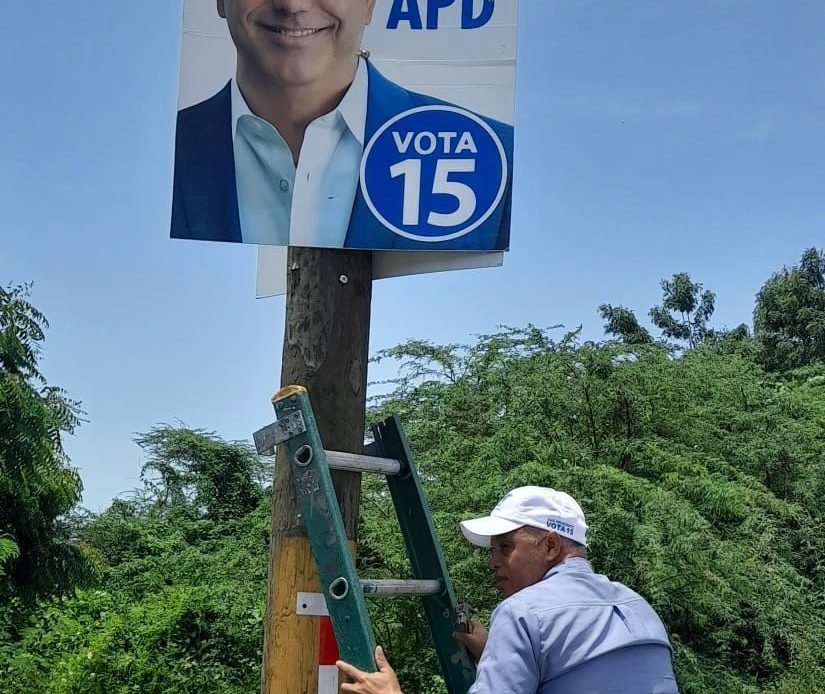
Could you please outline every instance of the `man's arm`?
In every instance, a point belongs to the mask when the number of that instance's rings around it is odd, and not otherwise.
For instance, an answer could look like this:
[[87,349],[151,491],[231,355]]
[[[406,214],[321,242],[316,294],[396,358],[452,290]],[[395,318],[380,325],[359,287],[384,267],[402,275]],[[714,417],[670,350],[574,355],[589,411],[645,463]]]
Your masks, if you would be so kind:
[[[498,694],[516,692],[520,694],[536,694],[540,680],[539,656],[540,652],[538,623],[524,606],[514,606],[504,602],[494,613],[490,631],[479,662],[476,679],[468,694]],[[367,673],[340,660],[336,664],[340,670],[353,681],[342,685],[340,690],[346,694],[403,694],[393,670],[379,645],[376,649],[375,659],[379,672]]]
[[467,694],[498,694],[514,692],[521,694],[536,694],[540,680],[540,637],[538,624],[534,616],[522,605],[505,601],[494,612],[488,637],[479,662],[475,682]]

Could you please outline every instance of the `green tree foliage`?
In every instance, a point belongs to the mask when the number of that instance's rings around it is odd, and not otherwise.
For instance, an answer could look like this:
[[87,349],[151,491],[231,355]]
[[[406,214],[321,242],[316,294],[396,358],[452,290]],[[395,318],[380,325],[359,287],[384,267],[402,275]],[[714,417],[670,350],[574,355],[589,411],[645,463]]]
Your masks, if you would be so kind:
[[229,444],[211,434],[198,430],[160,426],[136,438],[136,442],[148,455],[148,461],[144,466],[142,474],[146,487],[158,508],[187,508],[204,517],[217,521],[244,516],[257,506],[261,498],[260,484],[264,470],[259,459],[250,445],[238,442]]
[[5,694],[125,694],[129,693],[240,694],[258,690],[267,563],[269,495],[260,482],[267,472],[247,444],[229,443],[202,431],[162,426],[136,438],[147,454],[143,486],[129,499],[117,499],[105,512],[80,519],[77,532],[85,547],[96,554],[105,568],[100,584],[40,603],[40,609],[26,621],[11,625],[0,608],[0,693]]
[[707,324],[715,309],[715,294],[708,290],[702,290],[702,285],[692,281],[687,273],[677,273],[669,280],[662,280],[663,303],[650,309],[649,314],[654,324],[661,329],[666,337],[686,342],[691,347],[698,345],[709,335],[710,330]]
[[[407,353],[402,345],[391,352],[406,364],[397,388],[377,401],[373,417],[399,412],[410,435],[457,588],[486,616],[497,602],[482,553],[469,547],[458,531],[458,520],[487,513],[506,490],[522,484],[540,484],[569,491],[582,503],[591,525],[591,555],[596,569],[635,588],[649,599],[667,623],[675,647],[677,673],[683,692],[817,692],[825,675],[822,645],[825,641],[825,513],[825,389],[815,378],[777,386],[746,353],[706,345],[675,358],[662,346],[580,343],[573,333],[556,342],[543,332],[531,327],[482,337],[472,346],[446,348],[419,342]],[[398,665],[408,691],[431,694],[441,691],[433,661],[421,657],[428,637],[415,603],[382,604],[375,614],[376,632]],[[404,575],[406,568],[400,538],[387,533],[393,516],[380,486],[366,484],[359,555],[364,573],[381,576]]]
[[610,334],[628,344],[649,344],[653,342],[652,338],[648,330],[640,325],[634,312],[622,306],[614,306],[610,304],[601,304],[598,310],[601,317],[605,322],[605,334]]
[[754,334],[762,349],[762,359],[767,369],[774,371],[785,371],[825,360],[825,252],[810,247],[803,253],[799,266],[784,268],[773,275],[763,286],[757,295],[754,313]]
[[63,590],[89,575],[93,566],[80,547],[70,542],[60,518],[78,503],[82,488],[78,473],[70,467],[60,439],[64,433],[71,433],[78,424],[79,406],[68,398],[60,388],[48,385],[39,370],[38,363],[48,325],[46,318],[30,303],[28,285],[0,288],[0,603],[16,594],[29,599],[39,593]]
[[[459,520],[487,513],[508,488],[535,483],[569,491],[582,503],[590,524],[590,550],[595,569],[640,591],[661,614],[673,639],[677,676],[684,694],[816,694],[825,680],[825,364],[816,354],[817,292],[823,289],[822,253],[806,252],[800,267],[777,274],[762,288],[757,307],[757,342],[743,325],[728,333],[708,329],[714,298],[682,273],[663,283],[664,301],[652,317],[666,337],[685,343],[681,350],[651,338],[629,309],[605,304],[599,309],[614,340],[593,343],[530,326],[483,335],[470,345],[437,345],[418,339],[381,352],[377,358],[397,361],[398,375],[373,402],[370,418],[399,413],[410,438],[457,591],[487,617],[498,601],[483,552],[469,546],[458,531]],[[4,293],[0,394],[0,493],[31,514],[56,575],[63,575],[55,547],[80,547],[104,568],[98,582],[55,597],[43,597],[25,612],[2,571],[16,571],[32,545],[13,523],[0,528],[0,640],[0,694],[240,693],[258,690],[268,538],[269,473],[246,444],[226,442],[204,431],[161,426],[137,437],[147,456],[142,488],[98,515],[69,513],[80,487],[59,446],[59,434],[76,424],[76,411],[61,393],[51,394],[35,368],[45,322],[17,289]],[[372,605],[374,628],[410,694],[445,694],[418,602],[404,599]],[[361,574],[377,578],[404,577],[408,564],[383,480],[364,478],[358,559]],[[798,308],[804,319],[778,324],[784,305]],[[10,450],[22,451],[33,465],[10,467]],[[41,493],[62,503],[32,501]]]
[[7,569],[6,568],[7,564],[10,560],[15,559],[19,556],[19,548],[15,542],[8,538],[0,537],[0,578],[3,578],[6,574]]

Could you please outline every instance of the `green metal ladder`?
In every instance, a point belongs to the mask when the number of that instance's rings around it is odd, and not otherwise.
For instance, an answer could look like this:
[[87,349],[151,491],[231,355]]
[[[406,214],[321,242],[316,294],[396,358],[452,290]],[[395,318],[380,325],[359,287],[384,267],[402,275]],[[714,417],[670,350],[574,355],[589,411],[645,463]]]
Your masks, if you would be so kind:
[[[299,385],[280,390],[273,399],[277,422],[254,433],[257,451],[263,455],[273,455],[277,445],[283,445],[290,465],[300,516],[310,542],[324,596],[342,659],[365,671],[375,671],[374,652],[376,643],[364,596],[420,595],[445,683],[450,694],[466,694],[475,677],[475,667],[466,649],[452,638],[453,631],[467,627],[466,608],[458,605],[431,517],[429,507],[400,421],[393,416],[371,427],[375,442],[366,447],[366,456],[324,450],[307,392]],[[361,580],[357,575],[332,482],[329,468],[385,474],[412,568],[413,580]]]

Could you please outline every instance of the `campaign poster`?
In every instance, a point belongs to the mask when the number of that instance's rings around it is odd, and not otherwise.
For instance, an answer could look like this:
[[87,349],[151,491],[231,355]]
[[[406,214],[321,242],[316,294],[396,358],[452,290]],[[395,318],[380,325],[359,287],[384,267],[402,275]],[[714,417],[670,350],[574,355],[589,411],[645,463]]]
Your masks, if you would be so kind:
[[[303,246],[376,250],[377,276],[501,263],[501,253],[509,248],[513,165],[513,123],[517,0],[305,0],[185,0],[171,228],[172,238],[249,243],[272,247]],[[282,263],[284,249],[271,248],[273,263]]]

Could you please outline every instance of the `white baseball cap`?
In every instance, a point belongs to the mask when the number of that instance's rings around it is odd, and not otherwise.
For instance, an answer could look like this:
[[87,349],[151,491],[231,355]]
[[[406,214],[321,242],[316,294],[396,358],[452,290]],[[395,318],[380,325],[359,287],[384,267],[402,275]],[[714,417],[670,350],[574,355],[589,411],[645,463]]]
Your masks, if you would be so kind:
[[549,488],[534,486],[523,486],[515,489],[507,493],[488,516],[460,522],[461,531],[470,543],[482,547],[490,547],[491,537],[508,533],[524,526],[528,526],[555,532],[582,545],[586,545],[586,534],[587,526],[583,511],[579,505],[569,494]]

